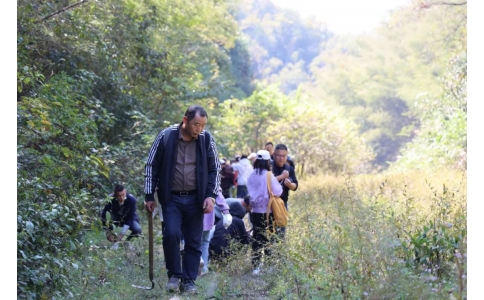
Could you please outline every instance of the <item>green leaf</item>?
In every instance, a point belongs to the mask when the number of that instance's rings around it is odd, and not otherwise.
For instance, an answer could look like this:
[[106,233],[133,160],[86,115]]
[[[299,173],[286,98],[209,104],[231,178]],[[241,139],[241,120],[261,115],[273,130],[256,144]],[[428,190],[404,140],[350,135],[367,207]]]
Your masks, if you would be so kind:
[[65,157],[70,157],[70,150],[68,148],[64,147],[62,148],[61,149],[61,150],[63,153]]

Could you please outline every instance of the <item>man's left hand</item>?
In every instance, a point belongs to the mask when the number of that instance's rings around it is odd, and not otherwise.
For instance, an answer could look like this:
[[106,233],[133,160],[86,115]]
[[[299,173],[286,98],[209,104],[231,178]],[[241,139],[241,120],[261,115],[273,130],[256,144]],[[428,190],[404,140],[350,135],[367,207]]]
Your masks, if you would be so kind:
[[204,202],[203,208],[203,212],[206,214],[211,213],[213,211],[214,203],[212,199],[213,198],[206,198]]

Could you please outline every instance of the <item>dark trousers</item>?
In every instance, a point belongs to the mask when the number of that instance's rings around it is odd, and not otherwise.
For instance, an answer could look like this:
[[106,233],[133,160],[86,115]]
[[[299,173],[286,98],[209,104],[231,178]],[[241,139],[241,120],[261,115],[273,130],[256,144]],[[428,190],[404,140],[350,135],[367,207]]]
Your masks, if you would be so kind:
[[230,198],[232,197],[230,193],[230,187],[229,187],[225,189],[222,189],[222,194],[224,197],[225,198]]
[[[130,232],[130,235],[125,239],[128,241],[135,237],[138,237],[140,233],[141,235],[142,229],[137,220],[134,220],[130,226],[129,228]],[[126,224],[120,220],[119,216],[115,214],[110,212],[111,218],[111,219],[116,226],[122,227]],[[110,230],[114,230],[113,224],[110,224],[109,227]]]
[[270,214],[269,223],[268,225],[266,218],[266,213],[250,213],[250,219],[253,226],[252,243],[252,260],[251,260],[253,268],[257,267],[260,262],[262,255],[262,249],[266,257],[271,255],[270,244],[274,242],[274,237],[272,234],[268,235],[268,230],[272,230],[272,214]]
[[248,190],[246,185],[238,185],[237,188],[237,198],[244,198],[247,194],[248,196]]
[[[198,203],[197,194],[182,196],[171,194],[170,200],[163,208],[164,227],[163,234],[163,245],[166,267],[168,271],[168,278],[172,277],[181,278],[182,283],[195,281],[197,277],[201,254],[201,245],[203,226],[204,213]],[[181,259],[180,254],[180,243],[182,236],[185,242],[184,251]]]

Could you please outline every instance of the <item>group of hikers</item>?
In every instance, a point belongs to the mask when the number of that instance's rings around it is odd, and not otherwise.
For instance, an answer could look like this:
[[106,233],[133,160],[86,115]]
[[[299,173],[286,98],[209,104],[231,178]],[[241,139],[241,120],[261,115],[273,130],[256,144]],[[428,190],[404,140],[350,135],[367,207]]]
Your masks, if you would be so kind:
[[[205,129],[208,119],[208,115],[204,108],[198,105],[192,105],[186,111],[180,124],[165,128],[156,137],[148,154],[145,166],[145,209],[149,212],[159,211],[162,227],[164,259],[168,277],[166,288],[170,291],[180,291],[194,294],[198,292],[195,282],[198,276],[207,275],[209,261],[229,256],[242,245],[251,245],[251,261],[254,275],[260,275],[262,265],[261,261],[262,255],[271,256],[269,244],[276,239],[284,240],[286,227],[273,228],[273,220],[272,211],[268,207],[270,197],[267,184],[270,184],[273,195],[281,198],[287,210],[289,191],[295,191],[298,187],[298,181],[295,174],[294,163],[288,156],[287,145],[266,143],[265,148],[251,154],[236,156],[233,162],[219,157],[214,137]],[[127,192],[124,186],[116,184],[111,201],[105,206],[101,214],[103,224],[107,225],[106,212],[111,213],[111,221],[122,227],[119,240],[130,230],[128,240],[140,234],[141,230],[136,212],[136,198]],[[247,230],[243,219],[248,212],[251,228]],[[268,236],[267,230],[275,231],[274,235]],[[112,241],[118,240],[111,236],[107,237]]]

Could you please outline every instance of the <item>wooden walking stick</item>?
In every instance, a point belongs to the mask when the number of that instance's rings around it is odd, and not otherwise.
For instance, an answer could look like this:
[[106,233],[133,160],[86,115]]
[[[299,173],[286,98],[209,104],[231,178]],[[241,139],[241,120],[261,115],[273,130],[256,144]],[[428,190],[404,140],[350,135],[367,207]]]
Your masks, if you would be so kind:
[[153,258],[153,223],[152,219],[153,217],[151,212],[147,211],[148,221],[149,242],[149,278],[152,284],[152,286],[150,287],[146,287],[142,286],[132,285],[133,287],[146,290],[151,290],[154,288],[155,284],[153,278],[153,270],[154,268],[153,263],[154,265]]

